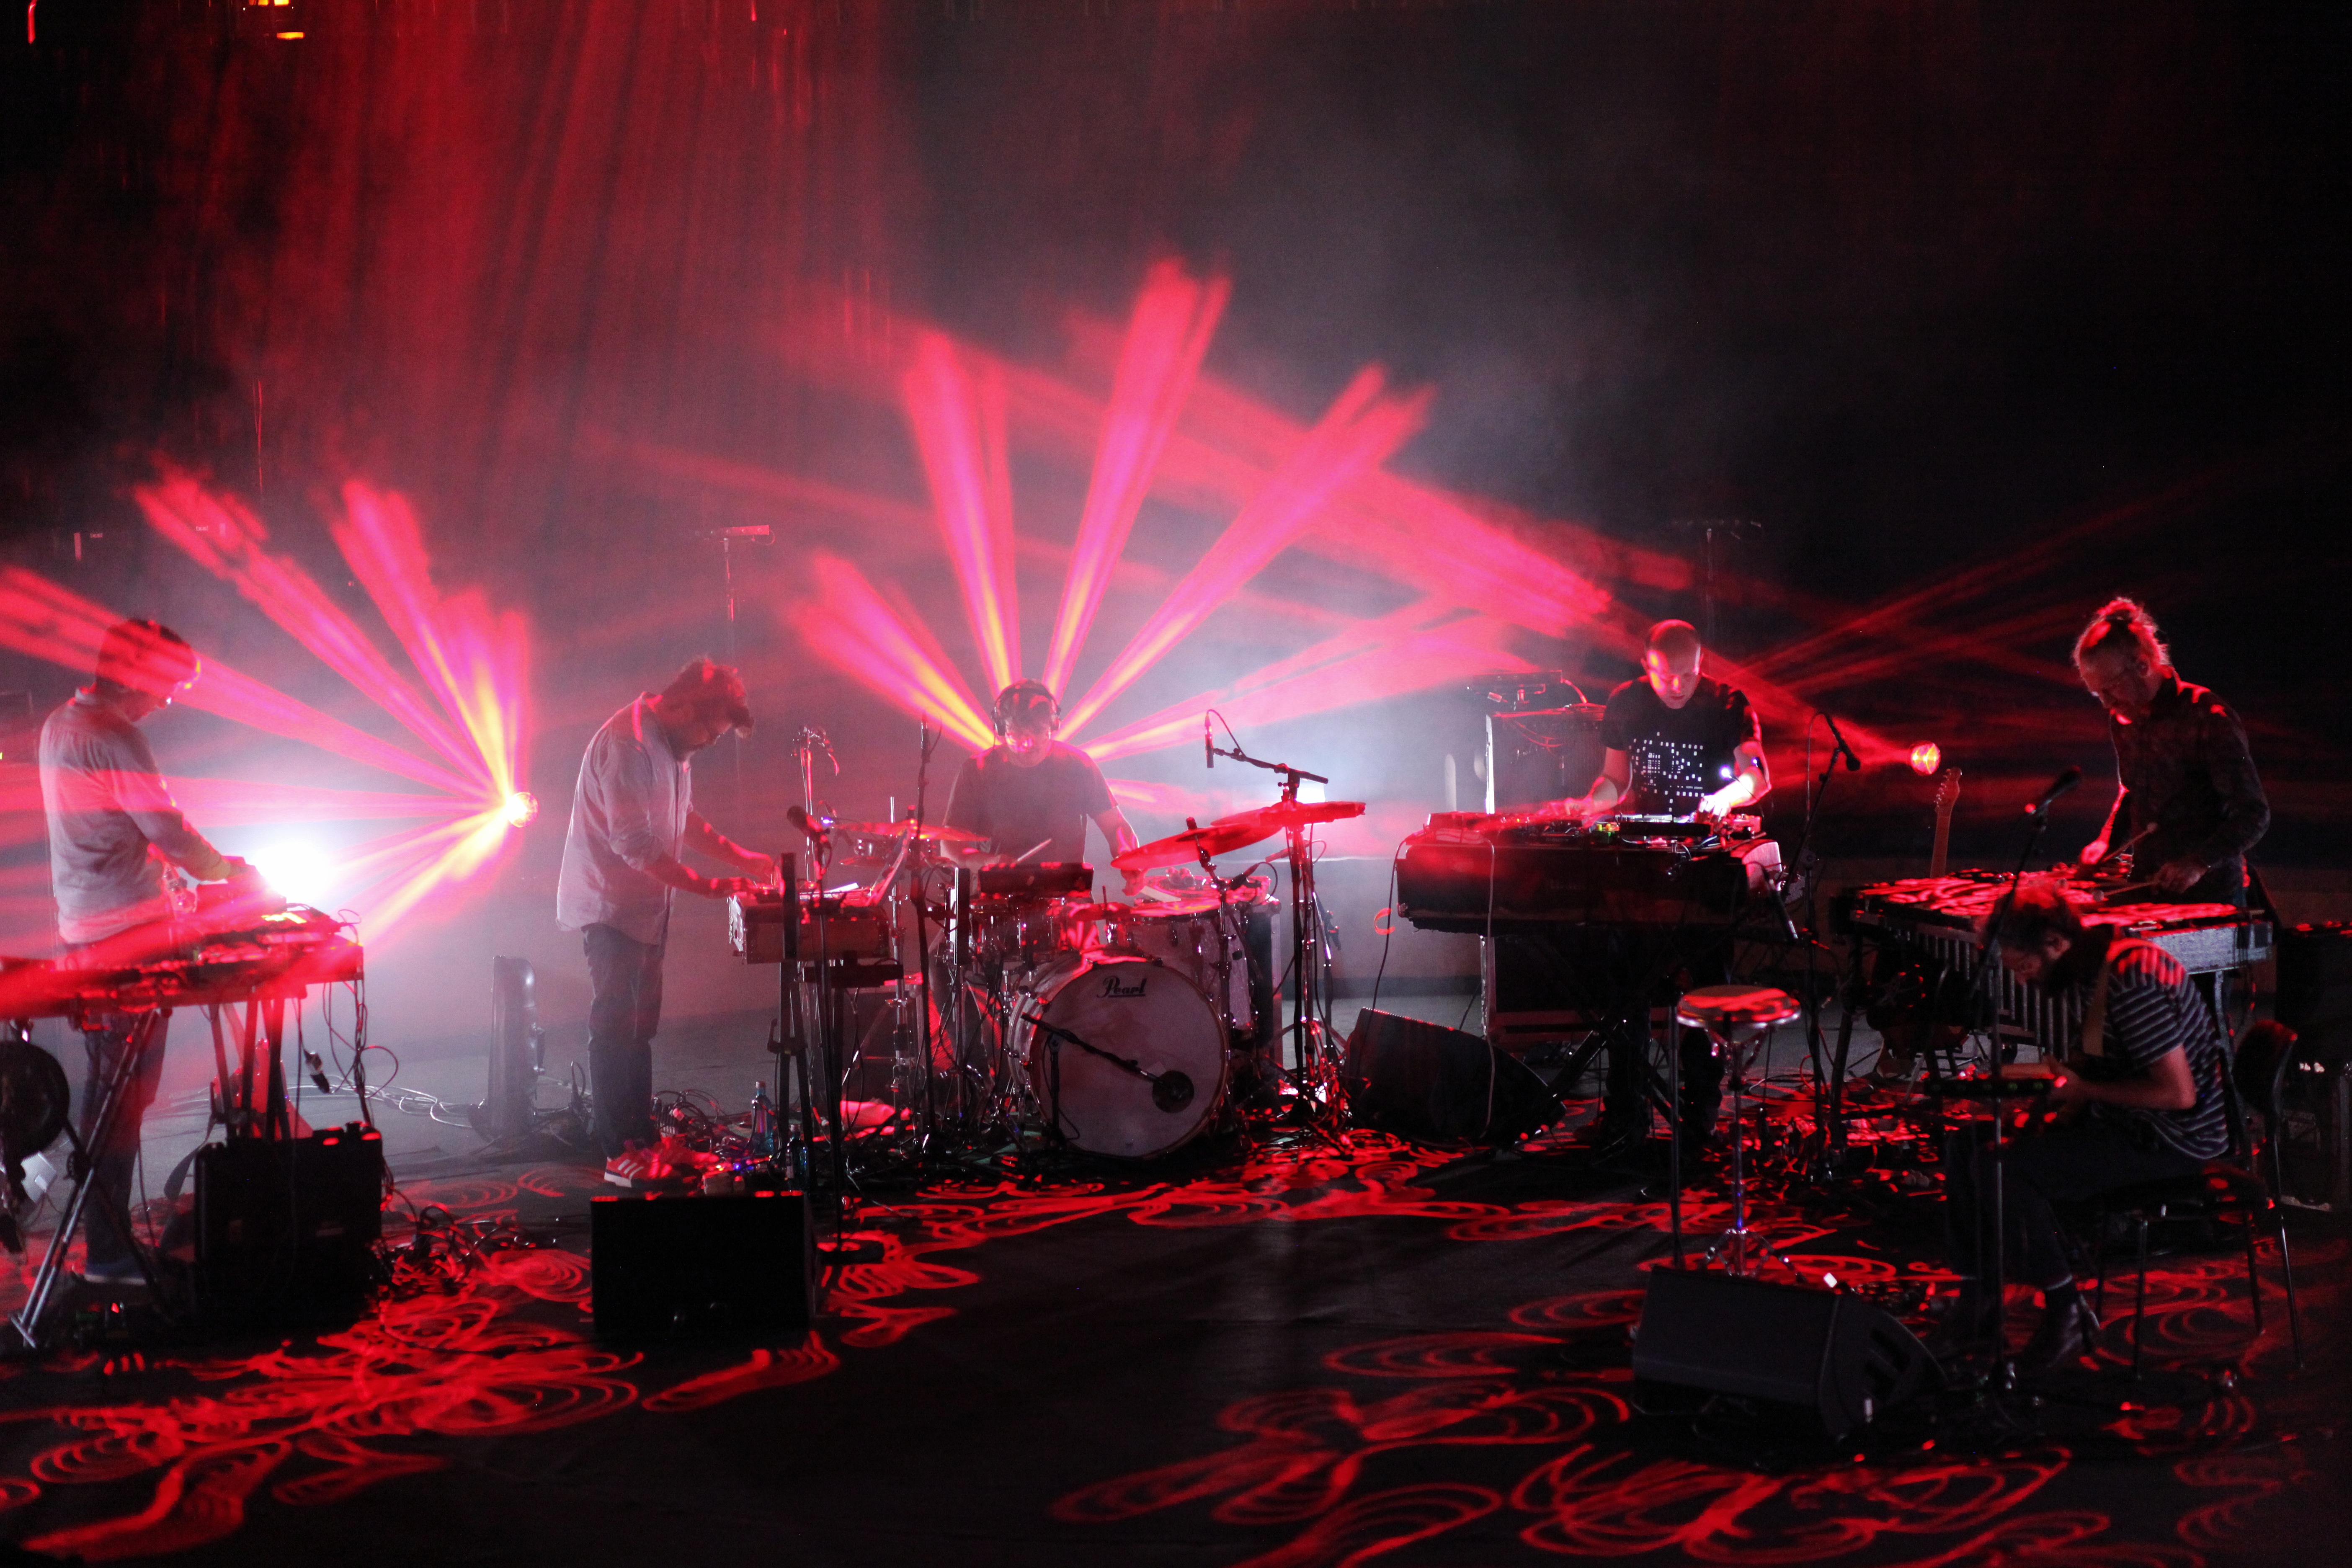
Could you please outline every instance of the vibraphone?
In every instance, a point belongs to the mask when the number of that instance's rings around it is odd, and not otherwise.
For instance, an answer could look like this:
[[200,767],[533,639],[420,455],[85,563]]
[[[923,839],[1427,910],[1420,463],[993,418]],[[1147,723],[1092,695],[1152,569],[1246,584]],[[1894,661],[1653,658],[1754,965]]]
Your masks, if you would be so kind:
[[[1939,878],[1910,879],[1853,889],[1842,900],[1843,924],[1856,935],[1916,955],[1936,966],[1965,976],[1973,973],[1983,948],[1979,928],[2010,885],[2008,874],[1975,869]],[[2194,976],[2216,977],[2242,970],[2270,957],[2273,935],[2268,920],[2221,903],[2104,904],[2095,882],[2070,883],[2067,892],[2087,926],[2112,926],[2168,952]],[[2079,997],[2053,995],[2021,984],[1997,962],[1989,978],[2004,1033],[2032,1041],[2046,1052],[2063,1053],[2080,1032],[2084,1002]],[[2211,979],[2203,987],[2212,995]]]

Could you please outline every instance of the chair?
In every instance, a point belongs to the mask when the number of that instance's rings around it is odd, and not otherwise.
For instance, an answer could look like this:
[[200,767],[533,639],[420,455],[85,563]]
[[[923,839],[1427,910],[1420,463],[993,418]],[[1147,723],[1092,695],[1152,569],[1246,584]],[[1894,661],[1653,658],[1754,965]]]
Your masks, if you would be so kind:
[[[2248,1273],[2256,1337],[2263,1329],[2263,1295],[2256,1261],[2255,1221],[2262,1218],[2273,1236],[2280,1254],[2295,1368],[2304,1369],[2298,1308],[2284,1211],[2277,1199],[2282,1170],[2278,1133],[2282,1084],[2296,1053],[2298,1036],[2287,1026],[2265,1019],[2250,1026],[2237,1044],[2225,1074],[2225,1101],[2231,1147],[2222,1158],[2209,1162],[2198,1174],[2137,1184],[2102,1194],[2096,1203],[2099,1233],[2097,1305],[2104,1316],[2107,1220],[2120,1215],[2135,1226],[2137,1276],[2131,1342],[2133,1376],[2140,1377],[2147,1287],[2148,1230],[2156,1220],[2239,1217],[2244,1230]],[[2263,1115],[2269,1169],[2267,1183],[2259,1172],[2244,1113],[2249,1107]]]

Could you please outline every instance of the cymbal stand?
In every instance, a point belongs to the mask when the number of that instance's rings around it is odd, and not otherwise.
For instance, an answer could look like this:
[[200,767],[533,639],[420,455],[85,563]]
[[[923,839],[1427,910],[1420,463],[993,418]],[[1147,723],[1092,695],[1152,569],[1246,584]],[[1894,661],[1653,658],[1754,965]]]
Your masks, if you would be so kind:
[[[1815,961],[1820,946],[1812,881],[1805,880],[1807,920],[1801,933],[1778,889],[1775,892],[1788,937],[1806,943],[1806,982],[1803,997],[1808,1049],[1813,1063],[1815,1085],[1815,1124],[1821,1145],[1816,1177],[1832,1174],[1847,1149],[1844,1088],[1852,1031],[1850,1004],[1832,1054],[1821,1029]],[[1808,774],[1805,814],[1795,854],[1786,863],[1787,876],[1805,879],[1805,857],[1811,853],[1819,807],[1842,758],[1850,771],[1859,771],[1860,761],[1832,721],[1830,730],[1834,742],[1818,778]],[[1807,728],[1808,766],[1810,771],[1811,727],[1810,718]]]
[[[1294,1016],[1291,1026],[1294,1086],[1310,1127],[1343,1149],[1347,1110],[1341,1075],[1328,1057],[1328,1020],[1316,1015],[1328,1007],[1328,984],[1318,981],[1326,971],[1320,907],[1314,891],[1313,861],[1306,826],[1294,824],[1286,829],[1290,886]],[[1302,782],[1328,783],[1328,778],[1284,763],[1251,757],[1237,742],[1229,748],[1208,747],[1210,752],[1280,775],[1282,803],[1296,804]]]
[[[1988,1065],[1991,1080],[1992,1144],[1989,1201],[1977,1214],[1979,1268],[1983,1269],[1987,1299],[1997,1308],[1989,1314],[1990,1365],[1997,1371],[2006,1353],[2004,1315],[1998,1306],[2005,1300],[2007,1244],[2004,1205],[2007,1107],[2002,1086],[2002,1058],[1998,1024],[1998,999],[1990,1002]],[[2047,825],[2049,816],[2046,804],[2040,809],[2029,807],[2030,829],[2002,900],[1993,905],[1979,956],[1965,995],[1971,1020],[1978,1016],[1990,972],[1999,954],[2001,927],[2005,924],[2008,910]],[[1990,1247],[1985,1246],[1987,1208],[1990,1212]]]
[[[939,1145],[939,1122],[933,1054],[932,1022],[934,1016],[923,858],[917,856],[908,877],[914,936],[912,956],[919,973],[917,985],[919,1076],[922,1087],[919,1166],[927,1174]],[[931,759],[945,727],[933,733],[926,719],[919,716],[919,763],[915,803],[909,816],[911,843],[920,846],[927,805],[928,773]]]

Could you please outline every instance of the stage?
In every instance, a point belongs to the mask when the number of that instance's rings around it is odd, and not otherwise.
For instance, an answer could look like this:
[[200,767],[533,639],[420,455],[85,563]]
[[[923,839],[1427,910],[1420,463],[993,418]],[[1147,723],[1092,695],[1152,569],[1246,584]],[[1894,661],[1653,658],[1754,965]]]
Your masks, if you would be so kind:
[[[382,1110],[398,1190],[388,1238],[405,1242],[417,1209],[486,1223],[477,1261],[401,1267],[394,1293],[349,1330],[310,1337],[68,1354],[5,1368],[5,1530],[29,1549],[100,1562],[169,1552],[188,1562],[277,1561],[327,1549],[345,1562],[620,1560],[706,1549],[809,1562],[1529,1563],[1567,1555],[1717,1562],[2263,1563],[2333,1528],[2346,1483],[2343,1222],[2313,1211],[2290,1215],[2308,1368],[2293,1371],[2273,1250],[2263,1247],[2268,1328],[2253,1338],[2241,1250],[2224,1244],[2159,1258],[2150,1276],[2147,1376],[2126,1370],[2130,1272],[2121,1268],[2098,1362],[2017,1399],[1981,1404],[1958,1389],[1909,1403],[1833,1448],[1769,1407],[1646,1414],[1636,1407],[1627,1342],[1649,1269],[1668,1255],[1661,1142],[1595,1167],[1564,1131],[1500,1153],[1424,1149],[1360,1131],[1342,1148],[1289,1131],[1254,1149],[1207,1139],[1151,1164],[1085,1163],[877,1188],[850,1226],[881,1252],[829,1278],[823,1318],[805,1338],[644,1348],[599,1345],[589,1330],[586,1205],[604,1186],[588,1161],[485,1162],[471,1134]],[[1893,1139],[1874,1171],[1820,1186],[1772,1173],[1808,1119],[1788,1047],[1768,1107],[1758,1226],[1807,1273],[1828,1272],[1907,1316],[1942,1275],[1937,1195],[1905,1183],[1892,1102],[1864,1089],[1857,1112]],[[743,1029],[709,1028],[665,1047],[664,1070],[747,1078],[758,1067]],[[1685,1224],[1700,1239],[1727,1223],[1719,1173],[1695,1176]],[[2022,1292],[2012,1300],[2012,1348],[2034,1314]],[[436,1080],[453,1095],[470,1073],[450,1062]]]

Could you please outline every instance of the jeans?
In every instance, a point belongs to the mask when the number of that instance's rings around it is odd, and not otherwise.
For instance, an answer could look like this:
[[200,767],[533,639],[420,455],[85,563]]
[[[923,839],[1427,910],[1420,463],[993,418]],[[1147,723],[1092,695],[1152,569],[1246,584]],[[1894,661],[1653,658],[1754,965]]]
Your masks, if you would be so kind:
[[589,1012],[589,1058],[596,1138],[607,1158],[620,1153],[630,1142],[647,1146],[653,1142],[651,1042],[658,1025],[662,997],[663,944],[639,943],[608,924],[591,924],[583,929],[583,945],[590,971],[592,997]]
[[[2088,1116],[2072,1125],[2049,1127],[2004,1144],[2002,1206],[2011,1258],[2021,1266],[2020,1280],[2039,1289],[2059,1284],[2071,1278],[2053,1204],[2076,1202],[2143,1183],[2197,1173],[2204,1163],[2171,1149],[2145,1125]],[[1960,1274],[1981,1278],[1994,1155],[1987,1130],[1963,1127],[1948,1134],[1945,1144],[1947,1247],[1949,1263]]]
[[117,1105],[110,1134],[102,1145],[94,1142],[95,1121],[106,1085],[130,1045],[137,1020],[131,1015],[101,1014],[102,1028],[84,1032],[87,1065],[80,1131],[91,1153],[92,1199],[85,1207],[85,1231],[89,1267],[127,1266],[133,1258],[133,1238],[124,1233],[116,1216],[128,1212],[133,1201],[133,1179],[142,1147],[143,1115],[157,1093],[165,1051],[169,1016],[158,1016],[143,1055],[132,1071]]

